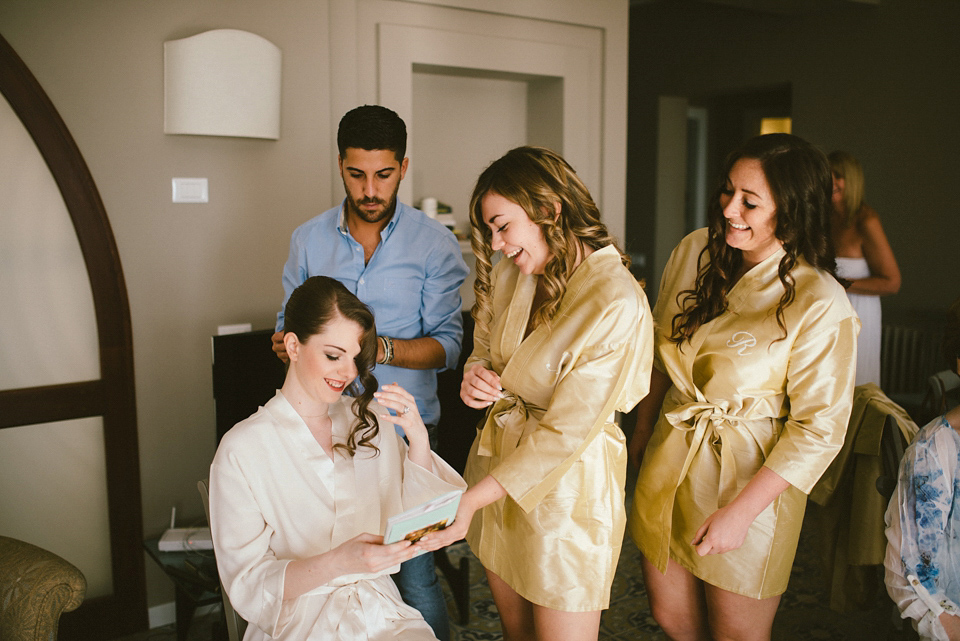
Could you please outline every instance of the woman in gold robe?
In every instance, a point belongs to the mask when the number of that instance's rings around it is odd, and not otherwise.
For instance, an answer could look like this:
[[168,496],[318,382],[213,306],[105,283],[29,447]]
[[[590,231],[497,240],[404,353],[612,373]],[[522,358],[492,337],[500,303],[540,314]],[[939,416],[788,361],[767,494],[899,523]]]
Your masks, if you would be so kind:
[[[465,477],[471,487],[464,495],[454,524],[440,535],[453,542],[464,535],[484,567],[501,618],[505,639],[597,639],[601,609],[606,609],[625,527],[624,493],[627,443],[615,419],[616,411],[629,411],[646,392],[652,360],[652,325],[646,297],[626,266],[627,262],[600,220],[598,208],[571,167],[557,154],[542,148],[522,147],[511,151],[482,172],[473,194],[470,211],[477,266],[474,349],[467,363],[460,396],[469,407],[489,408],[469,456]],[[498,250],[503,258],[492,268],[491,255]]]
[[643,568],[653,614],[670,639],[769,639],[780,596],[785,590],[796,549],[807,495],[841,447],[851,409],[859,323],[836,275],[829,233],[831,174],[825,155],[801,139],[781,133],[753,138],[728,158],[709,216],[709,227],[688,235],[674,251],[664,272],[655,310],[656,354],[649,395],[638,407],[638,422],[630,447],[631,459],[641,463],[629,528],[643,555]]

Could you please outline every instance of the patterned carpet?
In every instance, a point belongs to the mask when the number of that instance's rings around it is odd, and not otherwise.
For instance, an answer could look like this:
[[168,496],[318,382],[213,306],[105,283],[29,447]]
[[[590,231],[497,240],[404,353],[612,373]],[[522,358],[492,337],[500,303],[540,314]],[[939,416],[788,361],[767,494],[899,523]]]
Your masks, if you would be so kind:
[[[773,641],[890,641],[915,638],[908,624],[906,632],[896,632],[891,624],[894,605],[884,598],[873,609],[843,614],[830,611],[811,523],[806,521],[788,589],[783,598],[775,620]],[[640,555],[632,540],[626,538],[612,589],[611,608],[602,614],[600,639],[612,641],[632,641],[665,640],[664,636],[650,614],[640,566]],[[469,560],[471,581],[470,616],[466,626],[458,625],[456,607],[446,581],[441,580],[448,602],[454,641],[492,641],[502,639],[498,616],[482,568],[464,542],[450,548],[449,555],[455,567],[463,556]],[[208,641],[215,636],[219,616],[210,615],[196,619],[190,629],[189,641]],[[172,641],[176,638],[172,624],[130,637],[124,641]]]
[[[872,610],[842,614],[830,610],[816,551],[807,527],[802,536],[789,587],[782,600],[774,625],[773,640],[778,641],[879,641],[905,638],[894,632],[890,624],[893,604],[882,602]],[[650,614],[641,569],[639,551],[629,538],[624,543],[611,595],[611,608],[603,613],[601,620],[600,639],[612,641],[661,641],[667,639]],[[491,641],[502,639],[497,613],[480,564],[463,542],[451,548],[450,554],[455,566],[460,556],[467,556],[470,562],[472,584],[469,623],[462,627],[456,623],[456,608],[445,583],[454,641]]]
[[[831,610],[812,520],[808,519],[804,524],[788,590],[784,595],[774,622],[773,641],[909,641],[917,638],[909,623],[902,631],[898,613],[894,617],[894,605],[884,594],[880,595],[875,606],[871,609],[840,614]],[[602,614],[599,639],[609,641],[664,641],[666,637],[651,616],[641,568],[641,554],[628,534],[625,539],[611,592],[611,607]],[[457,625],[457,611],[446,582],[442,581],[448,602],[454,641],[485,641],[502,639],[498,616],[481,565],[464,542],[450,548],[450,559],[456,567],[459,558],[465,556],[469,559],[471,583],[470,618],[466,626]],[[628,510],[636,480],[636,471],[631,467],[627,474]]]

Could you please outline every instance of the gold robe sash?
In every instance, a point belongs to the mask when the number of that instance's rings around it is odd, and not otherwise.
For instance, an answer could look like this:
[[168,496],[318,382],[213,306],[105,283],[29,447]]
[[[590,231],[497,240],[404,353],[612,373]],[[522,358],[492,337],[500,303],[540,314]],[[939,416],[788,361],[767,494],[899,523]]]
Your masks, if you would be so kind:
[[496,402],[487,415],[479,435],[478,454],[482,456],[493,457],[491,456],[505,457],[516,450],[522,438],[529,432],[536,428],[536,423],[529,421],[530,413],[534,414],[538,418],[543,415],[544,409],[527,403],[522,399],[505,390],[502,398]]
[[724,438],[725,427],[731,422],[741,422],[743,418],[727,413],[728,405],[727,401],[708,402],[704,400],[683,405],[665,414],[665,418],[675,429],[693,432],[689,450],[682,466],[677,482],[678,487],[688,473],[691,464],[704,443],[713,444],[720,442],[720,484],[718,490],[718,505],[722,507],[732,501],[737,492],[736,458],[732,450],[729,438]]

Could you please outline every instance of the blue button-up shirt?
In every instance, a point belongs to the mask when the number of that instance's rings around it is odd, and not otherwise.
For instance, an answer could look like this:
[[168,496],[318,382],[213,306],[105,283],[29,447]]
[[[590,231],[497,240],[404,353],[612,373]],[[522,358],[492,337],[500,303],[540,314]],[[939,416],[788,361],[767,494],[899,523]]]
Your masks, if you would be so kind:
[[[395,214],[381,232],[381,241],[368,263],[364,264],[364,249],[349,233],[342,204],[304,223],[292,234],[289,257],[283,269],[284,306],[292,291],[309,277],[323,275],[338,279],[374,312],[378,334],[398,339],[433,338],[444,348],[447,369],[456,367],[461,348],[462,328],[460,288],[469,272],[456,239],[448,229],[418,210],[398,202]],[[379,383],[397,382],[414,396],[424,422],[435,424],[441,415],[436,390],[436,369],[409,369],[377,364],[374,371]],[[277,332],[285,327],[282,308],[277,319]]]

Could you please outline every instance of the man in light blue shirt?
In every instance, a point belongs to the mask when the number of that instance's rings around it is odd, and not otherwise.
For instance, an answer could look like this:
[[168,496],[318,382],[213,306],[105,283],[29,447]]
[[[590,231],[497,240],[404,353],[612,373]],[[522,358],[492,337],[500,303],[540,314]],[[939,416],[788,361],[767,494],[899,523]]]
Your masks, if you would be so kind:
[[[338,279],[374,312],[378,335],[378,356],[374,373],[380,383],[397,382],[415,397],[420,414],[431,433],[431,445],[435,448],[440,406],[436,393],[436,370],[456,367],[461,348],[462,332],[460,287],[468,274],[458,242],[448,229],[418,210],[396,201],[399,185],[407,170],[405,125],[396,113],[382,106],[367,105],[350,110],[341,120],[338,132],[338,165],[347,195],[342,204],[302,224],[292,235],[289,256],[283,271],[284,305],[294,289],[311,276],[324,275]],[[419,610],[441,641],[450,638],[446,607],[435,573],[432,554],[426,554],[402,564],[400,573],[393,575],[405,602]],[[283,312],[281,307],[273,340],[274,351],[286,362],[287,358],[283,343]]]

